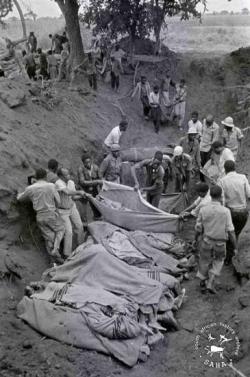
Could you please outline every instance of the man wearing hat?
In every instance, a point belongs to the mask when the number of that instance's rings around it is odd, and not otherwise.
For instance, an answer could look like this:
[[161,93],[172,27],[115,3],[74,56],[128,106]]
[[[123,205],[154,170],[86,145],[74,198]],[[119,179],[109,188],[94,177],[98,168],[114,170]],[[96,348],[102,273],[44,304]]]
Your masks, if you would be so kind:
[[157,151],[152,159],[146,159],[142,161],[135,164],[131,169],[132,175],[134,179],[135,183],[135,189],[138,190],[139,188],[139,183],[136,174],[136,169],[144,168],[145,166],[147,172],[146,187],[140,189],[147,193],[147,201],[155,207],[159,206],[161,195],[163,191],[164,185],[163,181],[165,173],[164,169],[162,165],[163,159],[163,154],[161,151]]
[[202,167],[206,164],[206,162],[210,159],[212,150],[211,149],[212,145],[215,141],[219,140],[219,125],[214,122],[214,118],[213,115],[208,115],[204,120],[203,122],[201,138],[200,145],[201,163]]
[[104,141],[105,147],[107,147],[109,150],[113,144],[119,144],[120,146],[120,141],[122,136],[127,129],[128,123],[126,119],[122,119],[119,125],[119,126],[114,127],[108,135]]
[[223,134],[222,133],[223,141],[224,145],[232,151],[236,160],[237,156],[239,150],[241,146],[241,142],[244,136],[239,128],[234,126],[234,122],[232,117],[227,117],[221,122],[224,127]]
[[187,133],[187,135],[181,138],[179,144],[183,149],[184,153],[189,155],[192,159],[193,168],[195,171],[199,171],[201,167],[200,150],[200,146],[199,142],[197,138],[197,133],[195,129],[190,128]]
[[192,159],[188,154],[184,153],[183,154],[183,150],[182,146],[177,146],[174,148],[174,152],[172,160],[172,166],[173,174],[175,178],[175,191],[178,192],[188,191],[190,180],[190,175],[192,168]]
[[110,153],[108,155],[103,161],[100,167],[99,174],[101,179],[116,183],[120,183],[121,169],[122,165],[122,161],[120,155],[120,145],[118,144],[112,144],[110,149]]

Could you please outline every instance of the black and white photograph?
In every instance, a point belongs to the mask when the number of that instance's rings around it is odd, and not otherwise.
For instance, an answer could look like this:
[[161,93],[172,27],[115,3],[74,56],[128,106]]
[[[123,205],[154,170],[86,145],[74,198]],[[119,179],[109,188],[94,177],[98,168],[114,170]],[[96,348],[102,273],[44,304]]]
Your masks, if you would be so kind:
[[250,0],[0,0],[0,350],[0,377],[250,377],[250,35]]

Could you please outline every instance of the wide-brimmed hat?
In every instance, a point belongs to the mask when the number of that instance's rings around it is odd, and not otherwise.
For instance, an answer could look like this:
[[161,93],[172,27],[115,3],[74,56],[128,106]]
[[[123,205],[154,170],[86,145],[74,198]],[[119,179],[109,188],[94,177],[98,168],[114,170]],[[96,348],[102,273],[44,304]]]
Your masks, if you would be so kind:
[[111,151],[113,152],[120,151],[120,145],[118,144],[112,144],[111,147]]
[[226,126],[229,127],[233,128],[234,126],[234,122],[232,117],[226,117],[221,123]]
[[173,157],[180,156],[181,156],[183,152],[183,148],[180,146],[176,146],[174,149],[173,155],[175,156]]

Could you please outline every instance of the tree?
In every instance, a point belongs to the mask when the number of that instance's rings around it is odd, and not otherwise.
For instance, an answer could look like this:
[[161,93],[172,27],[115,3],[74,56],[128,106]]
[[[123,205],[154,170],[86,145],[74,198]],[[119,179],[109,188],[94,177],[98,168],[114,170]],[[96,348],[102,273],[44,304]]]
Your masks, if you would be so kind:
[[84,57],[84,51],[83,46],[80,29],[79,18],[78,16],[80,4],[77,0],[55,0],[60,8],[65,19],[67,31],[69,37],[70,49],[70,62],[72,67],[79,65],[83,61]]
[[13,4],[16,7],[20,17],[22,25],[23,33],[23,38],[27,38],[26,26],[25,21],[22,10],[18,2],[18,0],[0,0],[0,20],[1,24],[3,22],[3,18],[7,16],[13,9]]
[[243,8],[241,12],[243,16],[244,15],[249,15],[250,12],[248,8]]
[[172,17],[176,15],[180,15],[181,20],[187,20],[191,17],[193,17],[201,19],[202,13],[196,9],[202,4],[204,13],[206,9],[206,0],[149,0],[149,10],[151,17],[155,37],[156,41],[155,52],[156,54],[159,50],[160,44],[160,35],[161,31],[165,24],[165,19],[168,15],[168,17]]
[[88,5],[85,9],[83,20],[89,25],[94,25],[96,31],[99,32],[107,29],[110,33],[111,37],[115,38],[119,35],[128,35],[130,42],[130,53],[133,53],[136,38],[145,38],[150,32],[152,26],[148,9],[148,0],[90,0]]

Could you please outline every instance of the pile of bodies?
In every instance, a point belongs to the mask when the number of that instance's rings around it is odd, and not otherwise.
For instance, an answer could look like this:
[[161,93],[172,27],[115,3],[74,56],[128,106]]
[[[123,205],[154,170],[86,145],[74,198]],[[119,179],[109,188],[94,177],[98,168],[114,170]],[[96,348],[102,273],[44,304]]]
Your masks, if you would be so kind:
[[178,329],[178,324],[175,318],[175,314],[182,304],[186,291],[180,287],[182,276],[192,264],[192,258],[188,259],[189,254],[184,243],[176,239],[173,234],[165,233],[152,233],[140,231],[127,231],[121,228],[102,221],[91,222],[88,227],[90,235],[84,244],[79,246],[63,265],[51,268],[44,273],[42,281],[30,284],[26,289],[26,294],[18,306],[18,316],[27,322],[34,328],[45,335],[71,345],[92,350],[96,350],[113,356],[129,366],[133,366],[140,360],[145,361],[149,355],[151,346],[162,339],[166,329]]

